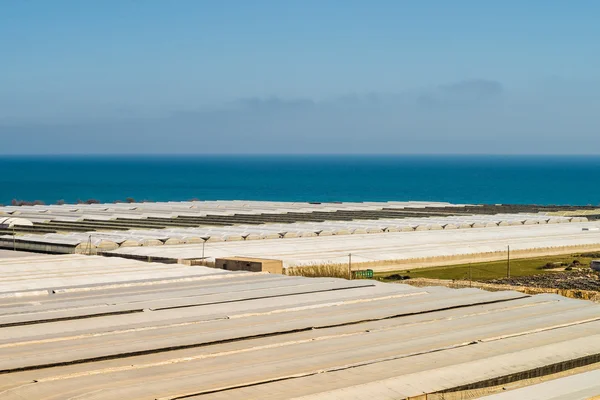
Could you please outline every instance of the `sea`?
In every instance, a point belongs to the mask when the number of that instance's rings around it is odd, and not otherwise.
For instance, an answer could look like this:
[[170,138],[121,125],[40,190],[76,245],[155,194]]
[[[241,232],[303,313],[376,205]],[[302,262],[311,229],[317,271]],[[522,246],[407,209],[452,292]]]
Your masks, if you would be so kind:
[[250,200],[325,202],[398,201],[412,200],[478,204],[600,205],[600,156],[402,155],[178,155],[58,156],[0,156],[0,204],[9,205],[13,199],[31,201],[38,200],[50,205],[59,201],[70,203],[92,199],[102,202],[124,201],[127,197],[139,201],[228,200],[237,199]]

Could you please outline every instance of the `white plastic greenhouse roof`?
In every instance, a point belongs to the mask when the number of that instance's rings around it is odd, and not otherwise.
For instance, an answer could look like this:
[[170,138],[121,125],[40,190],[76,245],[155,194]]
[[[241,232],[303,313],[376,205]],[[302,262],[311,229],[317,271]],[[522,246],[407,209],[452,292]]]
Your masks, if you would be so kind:
[[146,214],[158,216],[172,215],[171,216],[188,214],[193,215],[218,212],[224,215],[232,215],[238,213],[256,213],[271,212],[275,213],[296,212],[350,210],[380,210],[384,207],[394,209],[436,207],[461,207],[465,205],[458,205],[442,202],[415,202],[411,201],[403,202],[317,203],[270,202],[262,201],[195,201],[191,202],[169,202],[149,203],[85,204],[46,205],[24,206],[12,206],[0,207],[0,212],[9,213],[36,213],[67,214],[72,213],[85,214],[90,216],[99,215],[112,215],[116,213],[133,214]]
[[[149,263],[113,258],[70,256],[37,256],[0,260],[3,277],[0,284],[0,397],[4,400],[89,399],[93,400],[184,399],[403,399],[473,386],[484,388],[494,386],[498,380],[520,380],[568,369],[592,364],[600,355],[600,305],[553,295],[530,296],[514,292],[486,292],[474,289],[423,288],[365,280],[291,277],[260,273],[230,272],[208,268]],[[593,388],[596,373],[580,379],[563,381],[571,390]],[[555,394],[568,391],[562,385]]]
[[590,400],[597,399],[600,394],[600,369],[598,369],[569,376],[514,390],[508,391],[493,395],[482,397],[482,400],[521,400],[525,399],[530,400]]
[[[209,240],[205,246],[205,256],[211,258],[237,256],[273,258],[283,260],[285,266],[298,266],[315,264],[348,263],[348,254],[352,252],[352,259],[355,263],[394,260],[421,260],[433,257],[446,257],[463,256],[484,253],[496,253],[505,258],[508,245],[514,251],[542,249],[551,253],[554,249],[593,247],[600,248],[600,231],[583,231],[584,227],[597,226],[597,223],[570,223],[568,224],[543,224],[472,229],[462,229],[410,232],[393,232],[377,234],[363,234],[303,237],[286,239],[237,241],[213,243]],[[110,252],[121,256],[152,257],[161,257],[177,259],[189,259],[200,258],[203,253],[203,244],[189,244],[185,245],[150,247],[120,248]],[[383,271],[389,267],[379,265],[377,269]],[[399,269],[390,263],[391,270]],[[414,266],[423,265],[422,261]]]
[[[83,242],[88,240],[90,236],[96,239],[101,238],[114,241],[116,248],[125,240],[137,240],[140,246],[169,244],[196,243],[207,238],[211,241],[233,241],[341,235],[354,235],[378,233],[387,234],[394,232],[447,230],[477,228],[489,228],[531,225],[546,225],[550,219],[544,215],[536,214],[527,214],[516,216],[508,214],[487,216],[471,215],[447,217],[436,217],[341,221],[305,222],[251,225],[185,227],[158,229],[132,229],[127,231],[72,232],[67,235],[72,239],[79,239]],[[55,233],[44,235],[27,235],[21,237],[21,241],[37,240],[42,236],[46,240],[61,237]],[[577,223],[586,218],[562,217],[553,217],[554,221]]]
[[10,217],[0,217],[0,226],[12,227],[15,226],[31,226],[33,225],[32,221],[28,220],[29,219]]

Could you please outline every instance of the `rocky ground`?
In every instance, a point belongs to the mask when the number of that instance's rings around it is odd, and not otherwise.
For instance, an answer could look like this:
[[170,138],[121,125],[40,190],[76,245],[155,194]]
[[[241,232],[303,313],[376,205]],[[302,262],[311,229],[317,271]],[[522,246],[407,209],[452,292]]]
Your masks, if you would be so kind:
[[600,274],[594,272],[590,269],[576,269],[578,270],[560,272],[523,277],[488,280],[485,283],[544,288],[550,288],[570,290],[581,290],[600,291]]

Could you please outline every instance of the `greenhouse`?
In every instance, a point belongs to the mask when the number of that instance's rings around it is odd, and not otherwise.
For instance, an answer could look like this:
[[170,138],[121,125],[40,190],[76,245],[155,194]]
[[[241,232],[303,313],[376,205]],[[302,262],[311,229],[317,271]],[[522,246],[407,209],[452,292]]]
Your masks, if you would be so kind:
[[597,389],[600,354],[600,305],[550,294],[532,296],[510,291],[487,292],[476,289],[423,288],[364,279],[306,278],[264,273],[232,272],[199,266],[191,267],[94,256],[44,255],[0,260],[3,278],[0,284],[0,370],[0,388],[3,400],[43,399],[241,399],[423,399],[461,398],[534,399],[541,394],[594,394]]

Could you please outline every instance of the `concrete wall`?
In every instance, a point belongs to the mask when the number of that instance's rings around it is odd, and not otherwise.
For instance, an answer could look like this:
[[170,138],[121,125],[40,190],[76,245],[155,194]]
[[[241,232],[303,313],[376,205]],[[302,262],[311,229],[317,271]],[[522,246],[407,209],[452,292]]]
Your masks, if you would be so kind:
[[[18,236],[14,244],[12,239],[0,239],[0,248],[11,250],[14,248],[21,251],[36,252],[52,254],[74,254],[78,253],[85,254],[89,251],[86,249],[81,251],[80,246],[74,245],[55,243],[42,243],[19,241]],[[95,252],[95,247],[92,248]]]
[[220,258],[215,260],[215,267],[231,271],[267,272],[277,274],[282,274],[283,270],[283,264],[280,260],[245,258]]

